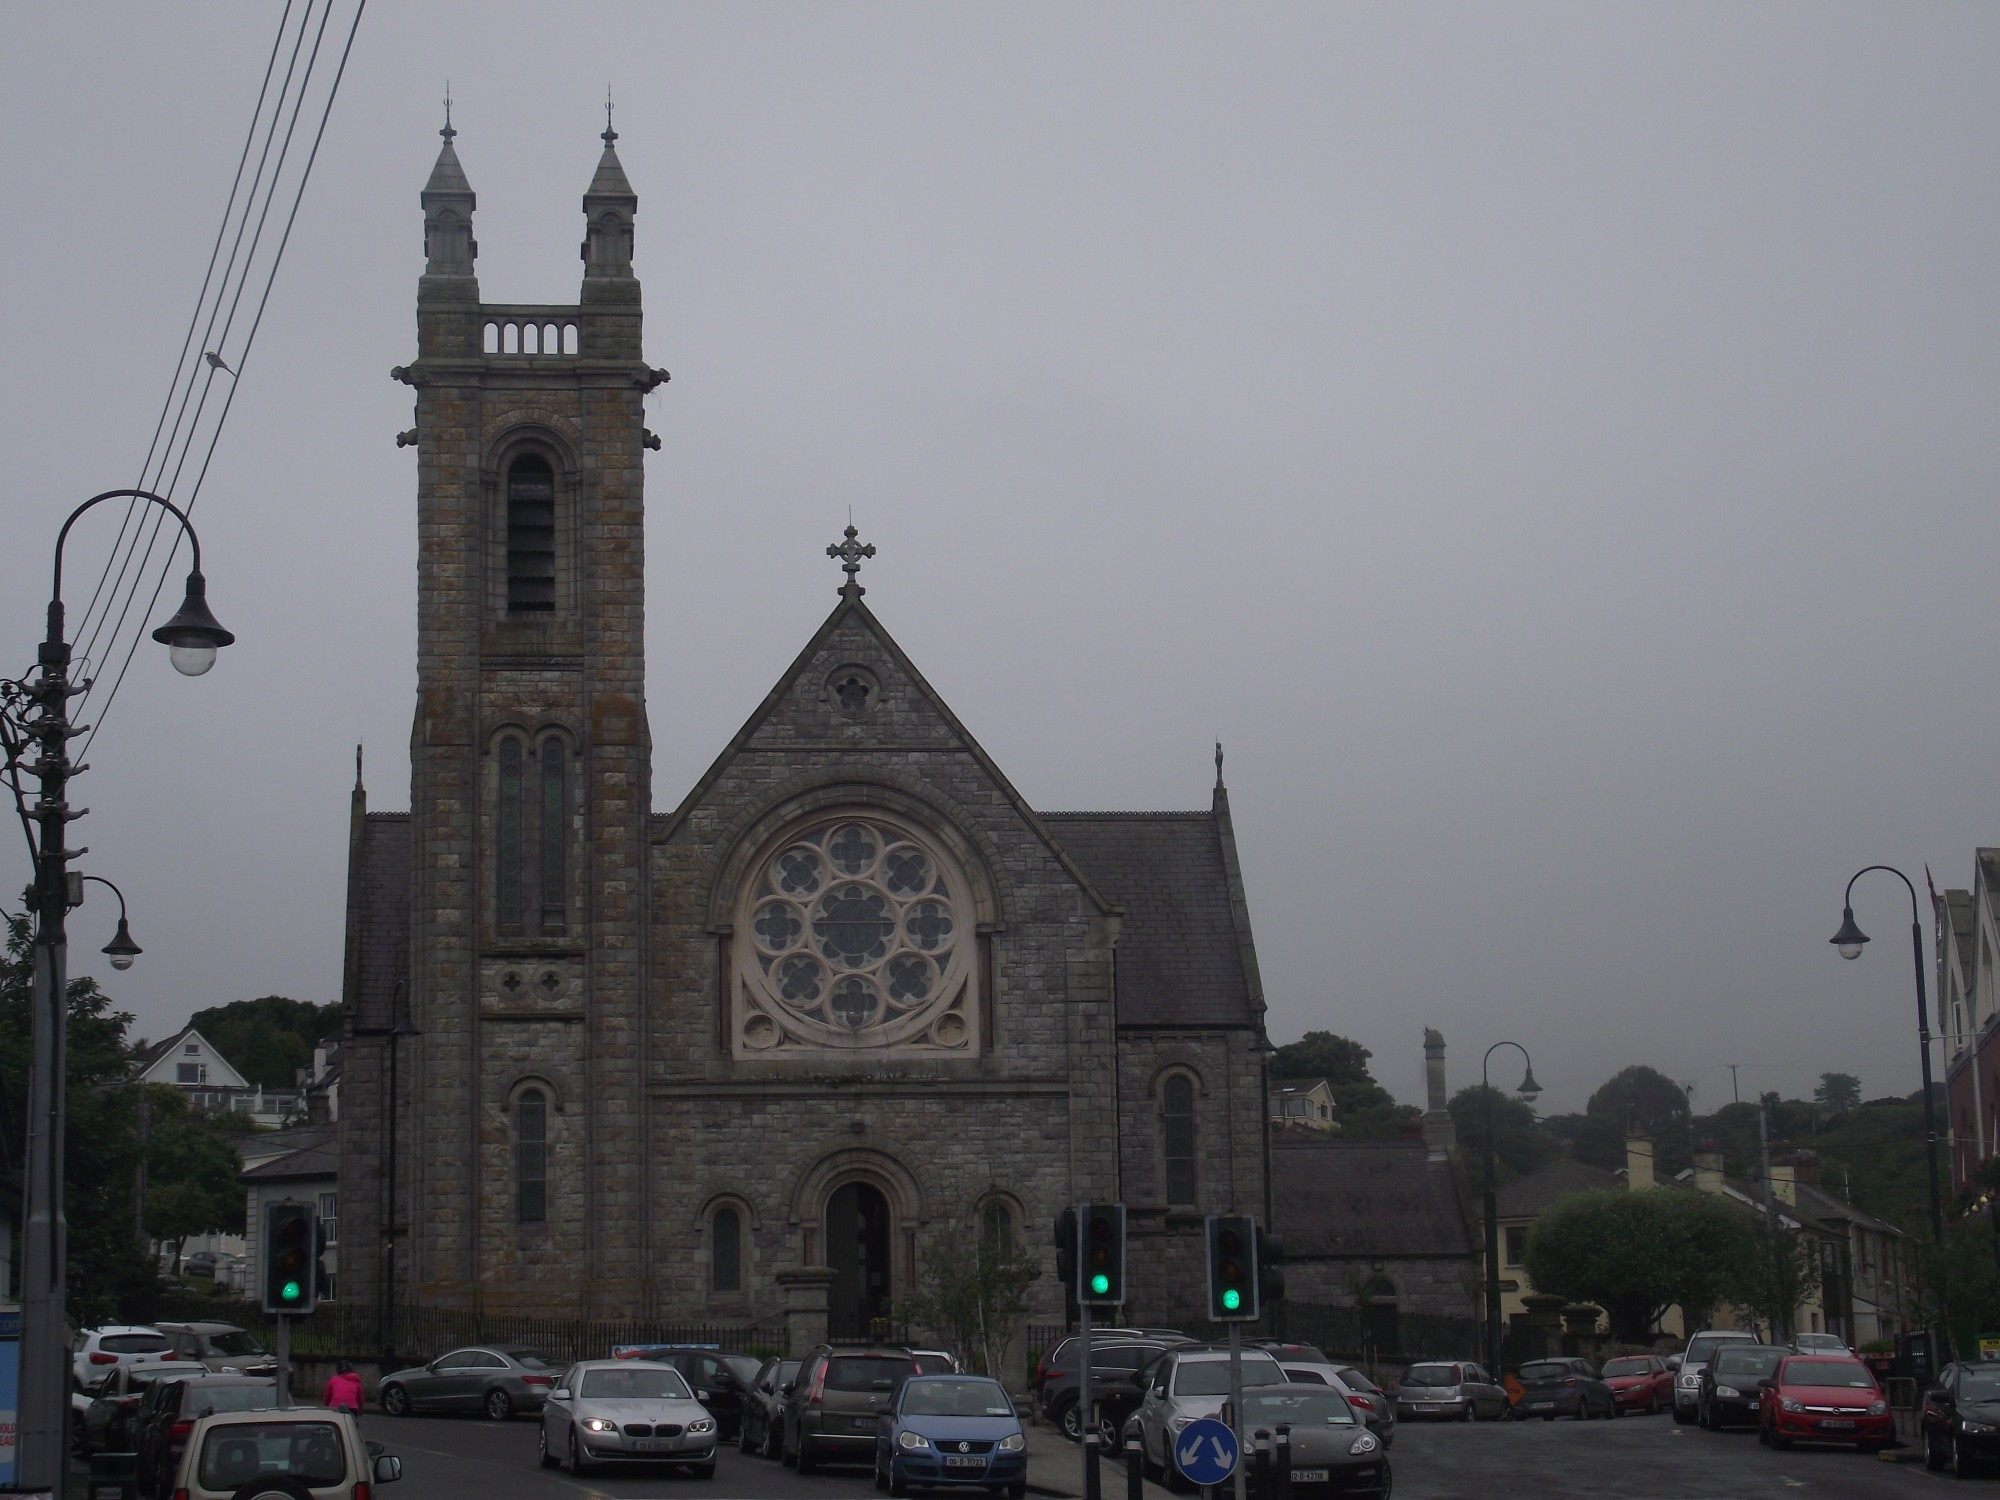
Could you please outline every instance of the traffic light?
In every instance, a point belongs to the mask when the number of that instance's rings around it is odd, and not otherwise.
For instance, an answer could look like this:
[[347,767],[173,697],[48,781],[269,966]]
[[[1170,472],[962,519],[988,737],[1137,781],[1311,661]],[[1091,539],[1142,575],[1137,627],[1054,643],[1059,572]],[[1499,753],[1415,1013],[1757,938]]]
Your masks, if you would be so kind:
[[262,1311],[274,1314],[304,1314],[313,1312],[317,1303],[317,1213],[312,1205],[286,1202],[264,1204],[262,1255]]
[[1206,1220],[1208,1315],[1212,1321],[1255,1321],[1260,1315],[1257,1279],[1256,1247],[1257,1224],[1251,1215],[1210,1215]]
[[1126,1221],[1123,1203],[1097,1203],[1084,1206],[1081,1213],[1081,1235],[1078,1252],[1082,1280],[1075,1295],[1078,1302],[1096,1305],[1121,1305],[1125,1300]]
[[1078,1215],[1074,1208],[1065,1208],[1056,1220],[1053,1237],[1056,1250],[1056,1265],[1058,1279],[1065,1288],[1068,1301],[1076,1301],[1077,1278]]
[[1284,1247],[1282,1238],[1260,1226],[1257,1230],[1257,1289],[1260,1303],[1268,1301],[1275,1304],[1285,1298]]

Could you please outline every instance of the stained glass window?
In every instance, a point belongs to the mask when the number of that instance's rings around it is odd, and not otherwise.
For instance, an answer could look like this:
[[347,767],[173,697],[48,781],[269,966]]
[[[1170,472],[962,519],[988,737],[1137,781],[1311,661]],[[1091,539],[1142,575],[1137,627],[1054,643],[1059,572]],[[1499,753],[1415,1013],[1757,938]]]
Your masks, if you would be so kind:
[[519,1222],[537,1223],[546,1221],[547,1148],[546,1143],[546,1096],[538,1089],[531,1088],[521,1093],[517,1105],[517,1201]]
[[712,1239],[712,1285],[715,1292],[736,1292],[741,1290],[741,1217],[734,1207],[722,1207],[715,1212],[711,1221]]

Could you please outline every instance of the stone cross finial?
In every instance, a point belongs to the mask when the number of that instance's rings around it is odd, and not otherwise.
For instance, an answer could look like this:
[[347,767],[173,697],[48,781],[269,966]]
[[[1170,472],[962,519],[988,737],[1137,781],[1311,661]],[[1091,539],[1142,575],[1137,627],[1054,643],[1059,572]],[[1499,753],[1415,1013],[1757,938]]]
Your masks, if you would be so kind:
[[601,137],[609,148],[618,137],[612,123],[613,104],[611,87],[607,83],[606,114],[606,130]]
[[448,142],[452,140],[457,133],[451,123],[451,98],[449,80],[447,86],[444,99],[445,123],[439,134]]
[[857,595],[864,592],[857,579],[861,559],[874,557],[877,548],[872,544],[859,544],[857,529],[850,523],[845,529],[845,541],[827,546],[827,556],[843,560],[843,570],[848,576],[842,592],[852,589]]

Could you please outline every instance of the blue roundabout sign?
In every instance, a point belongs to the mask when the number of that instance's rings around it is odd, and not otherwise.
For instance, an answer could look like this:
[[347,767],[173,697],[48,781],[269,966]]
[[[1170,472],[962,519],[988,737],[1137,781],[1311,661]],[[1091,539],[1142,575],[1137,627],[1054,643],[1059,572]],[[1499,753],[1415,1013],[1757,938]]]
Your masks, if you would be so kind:
[[1236,1435],[1225,1423],[1212,1418],[1205,1418],[1190,1424],[1172,1442],[1175,1465],[1192,1483],[1205,1486],[1221,1484],[1234,1473],[1239,1459],[1239,1448]]

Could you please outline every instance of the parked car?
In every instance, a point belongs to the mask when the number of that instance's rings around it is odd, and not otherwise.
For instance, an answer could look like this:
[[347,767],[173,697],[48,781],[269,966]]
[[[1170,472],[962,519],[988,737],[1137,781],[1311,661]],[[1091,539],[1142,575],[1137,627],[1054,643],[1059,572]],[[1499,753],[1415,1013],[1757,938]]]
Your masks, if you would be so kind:
[[1798,1441],[1852,1443],[1865,1452],[1886,1447],[1894,1438],[1893,1418],[1874,1374],[1858,1359],[1792,1355],[1780,1360],[1773,1375],[1762,1386],[1759,1419],[1760,1441],[1785,1450]]
[[1701,1372],[1698,1394],[1698,1423],[1706,1430],[1718,1430],[1731,1425],[1754,1425],[1758,1420],[1761,1382],[1769,1378],[1788,1351],[1777,1346],[1730,1344],[1719,1349]]
[[420,1368],[398,1371],[383,1377],[378,1386],[378,1400],[386,1415],[401,1417],[419,1410],[478,1413],[493,1421],[506,1421],[517,1412],[533,1413],[541,1411],[558,1369],[543,1353],[527,1346],[495,1345],[454,1350]]
[[1336,1392],[1307,1385],[1289,1385],[1280,1391],[1261,1387],[1246,1391],[1243,1400],[1243,1426],[1253,1434],[1263,1430],[1274,1434],[1281,1424],[1289,1424],[1291,1494],[1300,1500],[1323,1495],[1387,1498],[1392,1490],[1391,1468],[1385,1447]]
[[892,1496],[907,1496],[912,1485],[928,1487],[977,1486],[997,1493],[1002,1487],[1011,1500],[1022,1500],[1026,1492],[1026,1440],[1011,1397],[997,1381],[982,1376],[917,1374],[902,1381],[877,1424],[875,1439],[875,1476],[877,1488],[887,1488]]
[[620,1360],[639,1359],[666,1364],[680,1372],[719,1425],[720,1441],[735,1441],[742,1428],[744,1407],[748,1391],[761,1363],[753,1356],[726,1352],[712,1347],[682,1344],[615,1346],[612,1356]]
[[203,1249],[189,1253],[180,1263],[180,1275],[189,1278],[213,1279],[219,1267],[227,1263],[229,1258],[219,1251]]
[[602,1465],[639,1463],[687,1465],[699,1479],[714,1476],[720,1424],[697,1398],[682,1371],[662,1362],[610,1359],[578,1362],[563,1373],[544,1404],[537,1434],[540,1466],[548,1469],[566,1461],[572,1475],[579,1477]]
[[1858,1357],[1856,1351],[1841,1337],[1835,1334],[1806,1332],[1795,1334],[1790,1342],[1791,1351],[1804,1354],[1829,1354],[1848,1357]]
[[1421,1418],[1468,1421],[1505,1418],[1509,1405],[1509,1394],[1481,1365],[1471,1362],[1427,1362],[1412,1365],[1392,1389],[1399,1416],[1406,1421]]
[[141,1359],[156,1359],[172,1350],[174,1341],[157,1327],[136,1325],[110,1325],[82,1332],[74,1346],[73,1375],[78,1387],[85,1390],[102,1380],[113,1366]]
[[796,1377],[801,1361],[771,1357],[762,1364],[753,1378],[745,1399],[743,1419],[738,1440],[741,1451],[776,1458],[780,1455],[782,1439],[782,1388]]
[[1946,1366],[1926,1393],[1919,1419],[1925,1464],[1933,1470],[1949,1468],[1956,1476],[1966,1477],[2000,1457],[2000,1366],[1987,1363],[1974,1364],[1956,1363]]
[[[1062,1338],[1039,1358],[1030,1380],[1031,1392],[1036,1408],[1044,1410],[1043,1388],[1053,1372],[1066,1364],[1073,1368],[1076,1364],[1080,1333]],[[1127,1328],[1093,1328],[1091,1336],[1092,1346],[1141,1342],[1180,1344],[1192,1342],[1184,1333],[1168,1330],[1146,1330]]]
[[1396,1419],[1395,1401],[1389,1394],[1378,1387],[1362,1372],[1352,1366],[1295,1362],[1281,1357],[1281,1367],[1288,1382],[1307,1385],[1322,1384],[1340,1391],[1361,1420],[1386,1448],[1393,1444]]
[[210,1413],[269,1410],[277,1407],[277,1386],[274,1378],[208,1372],[197,1366],[185,1366],[177,1379],[161,1379],[148,1388],[128,1427],[136,1458],[136,1478],[139,1491],[166,1500],[171,1494],[180,1459],[196,1423]]
[[1727,1343],[1761,1343],[1756,1335],[1747,1332],[1728,1330],[1704,1330],[1691,1337],[1676,1370],[1673,1403],[1673,1415],[1676,1423],[1687,1424],[1697,1420],[1700,1378],[1701,1371],[1716,1349]]
[[218,1413],[197,1421],[173,1482],[176,1500],[233,1500],[247,1496],[290,1497],[294,1500],[349,1500],[402,1477],[400,1459],[362,1438],[356,1418],[344,1411],[300,1409]]
[[[1137,1405],[1143,1390],[1134,1380],[1140,1369],[1175,1345],[1156,1340],[1093,1341],[1091,1347],[1093,1393],[1098,1406],[1101,1438],[1107,1451],[1115,1451],[1115,1437],[1126,1415]],[[1045,1374],[1038,1391],[1037,1408],[1042,1418],[1054,1424],[1066,1439],[1079,1442],[1083,1431],[1083,1417],[1079,1407],[1082,1341],[1073,1339],[1060,1346],[1058,1355],[1045,1363]]]
[[1523,1390],[1513,1414],[1523,1420],[1538,1416],[1548,1420],[1567,1415],[1584,1421],[1594,1417],[1616,1417],[1619,1408],[1609,1386],[1594,1372],[1588,1361],[1578,1357],[1561,1357],[1525,1362],[1516,1373]]
[[177,1361],[135,1361],[116,1365],[87,1392],[88,1400],[76,1413],[73,1445],[81,1457],[97,1452],[132,1452],[132,1423],[152,1383],[160,1378],[185,1376],[189,1366]]
[[172,1340],[172,1358],[195,1361],[212,1371],[257,1376],[276,1376],[275,1356],[257,1335],[230,1323],[215,1321],[187,1322],[163,1322],[156,1325],[159,1332]]
[[872,1457],[882,1410],[904,1380],[917,1373],[915,1361],[906,1348],[839,1349],[823,1344],[811,1351],[787,1387],[782,1426],[783,1462],[809,1474],[825,1461],[862,1462]]
[[1598,1374],[1612,1390],[1621,1411],[1642,1411],[1650,1414],[1671,1406],[1673,1398],[1673,1373],[1664,1358],[1649,1355],[1617,1357],[1606,1362]]
[[948,1351],[941,1350],[911,1348],[910,1352],[920,1374],[928,1375],[939,1374],[962,1374],[958,1359]]
[[[1192,1421],[1218,1414],[1231,1388],[1228,1351],[1205,1347],[1171,1349],[1151,1364],[1151,1377],[1138,1406],[1125,1425],[1139,1438],[1142,1461],[1150,1477],[1166,1477],[1170,1484],[1180,1481],[1171,1451],[1172,1440]],[[1269,1353],[1247,1350],[1241,1355],[1243,1389],[1288,1385],[1281,1367]]]

